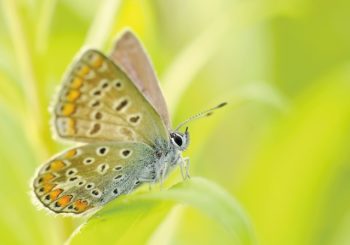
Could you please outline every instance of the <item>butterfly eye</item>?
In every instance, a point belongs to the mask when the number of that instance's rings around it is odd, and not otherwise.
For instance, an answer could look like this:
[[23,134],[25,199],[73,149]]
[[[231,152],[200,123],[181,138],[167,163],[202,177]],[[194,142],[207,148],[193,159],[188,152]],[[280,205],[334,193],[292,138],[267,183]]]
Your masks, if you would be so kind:
[[177,145],[181,147],[183,142],[182,138],[180,136],[176,134],[174,134],[174,138],[173,136],[174,141],[176,144]]
[[182,140],[181,137],[175,137],[175,139],[174,139],[176,144],[179,146],[183,145],[182,144]]

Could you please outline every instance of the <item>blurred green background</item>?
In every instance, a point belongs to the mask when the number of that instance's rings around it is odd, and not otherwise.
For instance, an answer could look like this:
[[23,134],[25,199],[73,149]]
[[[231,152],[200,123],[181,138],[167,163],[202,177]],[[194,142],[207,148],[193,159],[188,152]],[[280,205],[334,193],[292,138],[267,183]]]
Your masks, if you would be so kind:
[[[245,218],[252,224],[257,244],[350,244],[350,13],[349,0],[320,1],[302,0],[206,0],[159,0],[155,1],[137,0],[122,1],[112,0],[97,1],[69,0],[0,0],[0,217],[0,244],[62,244],[84,219],[54,217],[36,209],[31,203],[29,195],[29,184],[36,167],[67,146],[51,139],[48,107],[65,70],[82,46],[96,47],[108,54],[118,33],[126,27],[132,28],[144,44],[154,63],[175,125],[190,115],[223,101],[228,101],[230,105],[216,113],[213,117],[190,124],[191,144],[185,155],[191,156],[191,176],[201,176],[216,183],[229,192],[242,206]],[[141,243],[162,244],[236,244],[230,234],[213,218],[195,208],[177,204],[170,214],[159,218],[160,224],[151,227],[146,235],[131,225],[124,239],[142,236]],[[98,239],[106,234],[94,232]],[[153,217],[158,213],[156,209],[149,212]],[[181,180],[177,171],[174,175],[177,181]],[[111,227],[117,237],[119,229]]]

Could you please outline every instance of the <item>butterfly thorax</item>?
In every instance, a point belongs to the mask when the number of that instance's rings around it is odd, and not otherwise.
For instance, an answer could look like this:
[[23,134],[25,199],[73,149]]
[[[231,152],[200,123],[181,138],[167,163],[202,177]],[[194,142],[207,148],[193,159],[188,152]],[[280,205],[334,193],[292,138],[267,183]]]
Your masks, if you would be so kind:
[[187,129],[185,133],[177,132],[171,132],[169,135],[169,141],[165,142],[161,140],[156,140],[155,151],[157,159],[154,163],[155,178],[154,182],[159,182],[163,178],[168,175],[171,171],[182,159],[182,152],[188,147],[189,139],[189,134]]

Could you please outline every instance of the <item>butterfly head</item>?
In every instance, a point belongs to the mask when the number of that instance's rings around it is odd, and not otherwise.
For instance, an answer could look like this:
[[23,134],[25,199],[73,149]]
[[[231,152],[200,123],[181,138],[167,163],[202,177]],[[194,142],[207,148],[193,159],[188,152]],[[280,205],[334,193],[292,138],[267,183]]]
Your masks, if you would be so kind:
[[182,151],[186,150],[189,144],[189,136],[188,127],[187,127],[184,133],[177,131],[170,133],[170,136],[171,142],[175,147],[177,149],[181,151]]
[[214,110],[218,109],[226,105],[228,103],[224,102],[212,108],[202,112],[196,114],[192,116],[178,125],[173,132],[170,133],[170,137],[172,145],[174,145],[176,149],[182,151],[186,150],[189,144],[189,137],[188,126],[183,134],[179,130],[181,127],[197,119],[205,117],[212,115]]

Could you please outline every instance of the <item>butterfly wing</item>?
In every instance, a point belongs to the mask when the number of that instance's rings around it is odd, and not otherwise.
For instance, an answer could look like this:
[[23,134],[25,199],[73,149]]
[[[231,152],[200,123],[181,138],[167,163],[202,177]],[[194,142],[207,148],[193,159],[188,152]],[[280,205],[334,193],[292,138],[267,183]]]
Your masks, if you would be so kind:
[[124,69],[138,88],[142,91],[145,96],[160,115],[168,129],[172,128],[167,107],[166,103],[159,85],[159,83],[154,70],[151,62],[145,50],[140,42],[134,34],[130,31],[125,31],[121,37],[117,41],[114,49],[110,57],[114,62]]
[[89,144],[71,149],[56,156],[40,168],[33,182],[33,190],[40,203],[45,207],[57,213],[64,213],[79,214],[101,206],[122,194],[128,193],[144,182],[153,180],[155,175],[152,163],[156,156],[154,150],[149,146],[143,143],[130,142],[126,143],[116,142],[118,143],[106,142],[107,143]]
[[168,141],[168,133],[166,128],[159,115],[148,101],[141,93],[127,75],[109,59],[99,52],[95,50],[88,50],[75,62],[65,78],[63,84],[53,111],[54,117],[53,123],[56,130],[57,135],[62,138],[76,141],[85,142],[124,141],[137,141],[146,143],[152,145],[158,137]]

